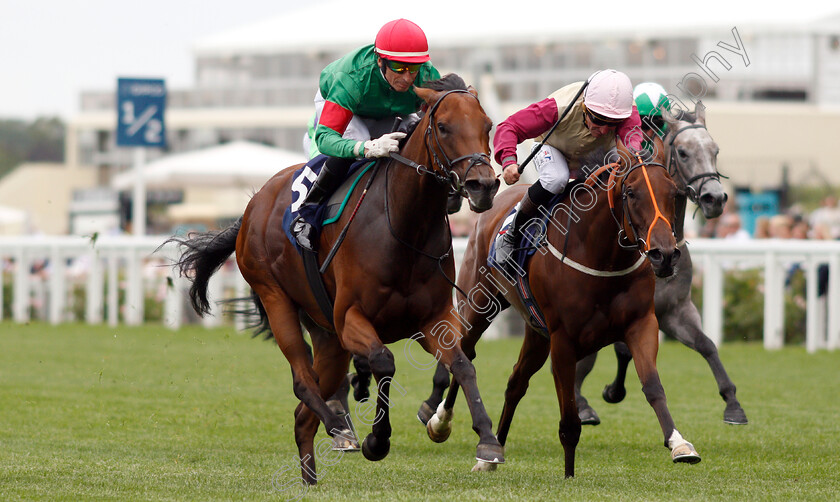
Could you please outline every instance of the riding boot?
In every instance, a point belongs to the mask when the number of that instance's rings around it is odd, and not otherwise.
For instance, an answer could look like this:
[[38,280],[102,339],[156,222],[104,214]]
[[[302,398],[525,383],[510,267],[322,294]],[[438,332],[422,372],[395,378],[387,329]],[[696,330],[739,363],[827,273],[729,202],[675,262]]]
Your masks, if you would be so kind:
[[538,211],[539,205],[535,204],[531,199],[527,191],[523,198],[519,204],[519,208],[511,226],[496,243],[496,254],[495,261],[505,269],[509,268],[509,261],[513,258],[514,252],[519,245],[522,235],[522,230],[528,221],[539,215]]
[[538,181],[531,186],[523,197],[519,204],[519,208],[510,229],[496,242],[496,263],[502,266],[503,269],[511,269],[509,261],[512,259],[513,255],[519,244],[522,236],[522,230],[530,220],[539,216],[539,208],[548,204],[555,194],[547,190]]
[[303,248],[313,251],[315,250],[315,230],[312,224],[303,215],[313,211],[329,197],[340,185],[344,180],[349,169],[355,159],[331,157],[326,160],[324,165],[298,211],[299,215],[291,225],[291,231],[299,245]]

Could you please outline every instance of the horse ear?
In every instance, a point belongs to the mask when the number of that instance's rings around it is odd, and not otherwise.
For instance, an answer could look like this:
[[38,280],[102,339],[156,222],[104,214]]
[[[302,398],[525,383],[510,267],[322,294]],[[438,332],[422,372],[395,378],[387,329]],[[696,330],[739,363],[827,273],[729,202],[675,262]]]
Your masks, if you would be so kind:
[[438,95],[438,91],[431,89],[420,87],[415,86],[414,89],[415,93],[429,105],[431,106],[436,100],[436,96]]
[[469,87],[468,85],[467,91],[477,98],[478,98],[478,92],[471,84]]
[[706,125],[705,120],[705,112],[706,106],[700,101],[698,101],[695,106],[695,110],[696,118],[698,122],[705,126]]
[[664,107],[664,105],[661,109],[661,115],[664,120],[670,129],[676,129],[681,115],[681,110],[675,107],[674,108]]

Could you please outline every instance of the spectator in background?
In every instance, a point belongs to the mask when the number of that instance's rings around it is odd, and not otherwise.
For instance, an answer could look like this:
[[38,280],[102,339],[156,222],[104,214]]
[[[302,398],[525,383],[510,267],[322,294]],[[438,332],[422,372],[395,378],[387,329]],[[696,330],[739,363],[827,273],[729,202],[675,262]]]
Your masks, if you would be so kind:
[[809,239],[810,227],[807,220],[803,219],[795,220],[791,229],[791,239]]
[[770,218],[766,216],[758,216],[755,221],[755,228],[753,237],[756,239],[765,239],[770,238]]
[[835,196],[829,195],[823,199],[822,206],[811,213],[810,220],[811,226],[815,228],[819,225],[825,225],[827,228],[832,239],[836,239],[840,238],[840,208],[838,208],[838,201]]
[[748,240],[752,238],[746,230],[742,228],[741,219],[738,213],[733,212],[722,215],[715,229],[715,237],[717,238],[733,240]]
[[777,214],[770,218],[768,232],[770,238],[785,239],[791,238],[791,232],[793,224],[793,219],[789,215],[783,214]]

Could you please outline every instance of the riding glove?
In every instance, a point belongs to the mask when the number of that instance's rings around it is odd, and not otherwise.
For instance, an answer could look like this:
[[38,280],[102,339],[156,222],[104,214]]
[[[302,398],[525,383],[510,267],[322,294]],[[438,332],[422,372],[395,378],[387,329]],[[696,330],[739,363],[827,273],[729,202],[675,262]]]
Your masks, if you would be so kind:
[[378,139],[370,140],[364,142],[364,154],[366,158],[384,157],[389,155],[389,153],[398,151],[399,147],[399,140],[405,137],[407,135],[402,132],[393,132],[385,134]]

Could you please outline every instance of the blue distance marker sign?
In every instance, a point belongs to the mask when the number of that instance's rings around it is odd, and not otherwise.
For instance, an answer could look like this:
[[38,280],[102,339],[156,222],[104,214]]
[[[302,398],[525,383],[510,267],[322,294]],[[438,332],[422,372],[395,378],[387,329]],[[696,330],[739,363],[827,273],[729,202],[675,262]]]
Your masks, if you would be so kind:
[[166,97],[166,90],[164,80],[160,79],[138,79],[118,78],[117,105],[118,114],[117,135],[117,146],[166,147],[164,116]]

